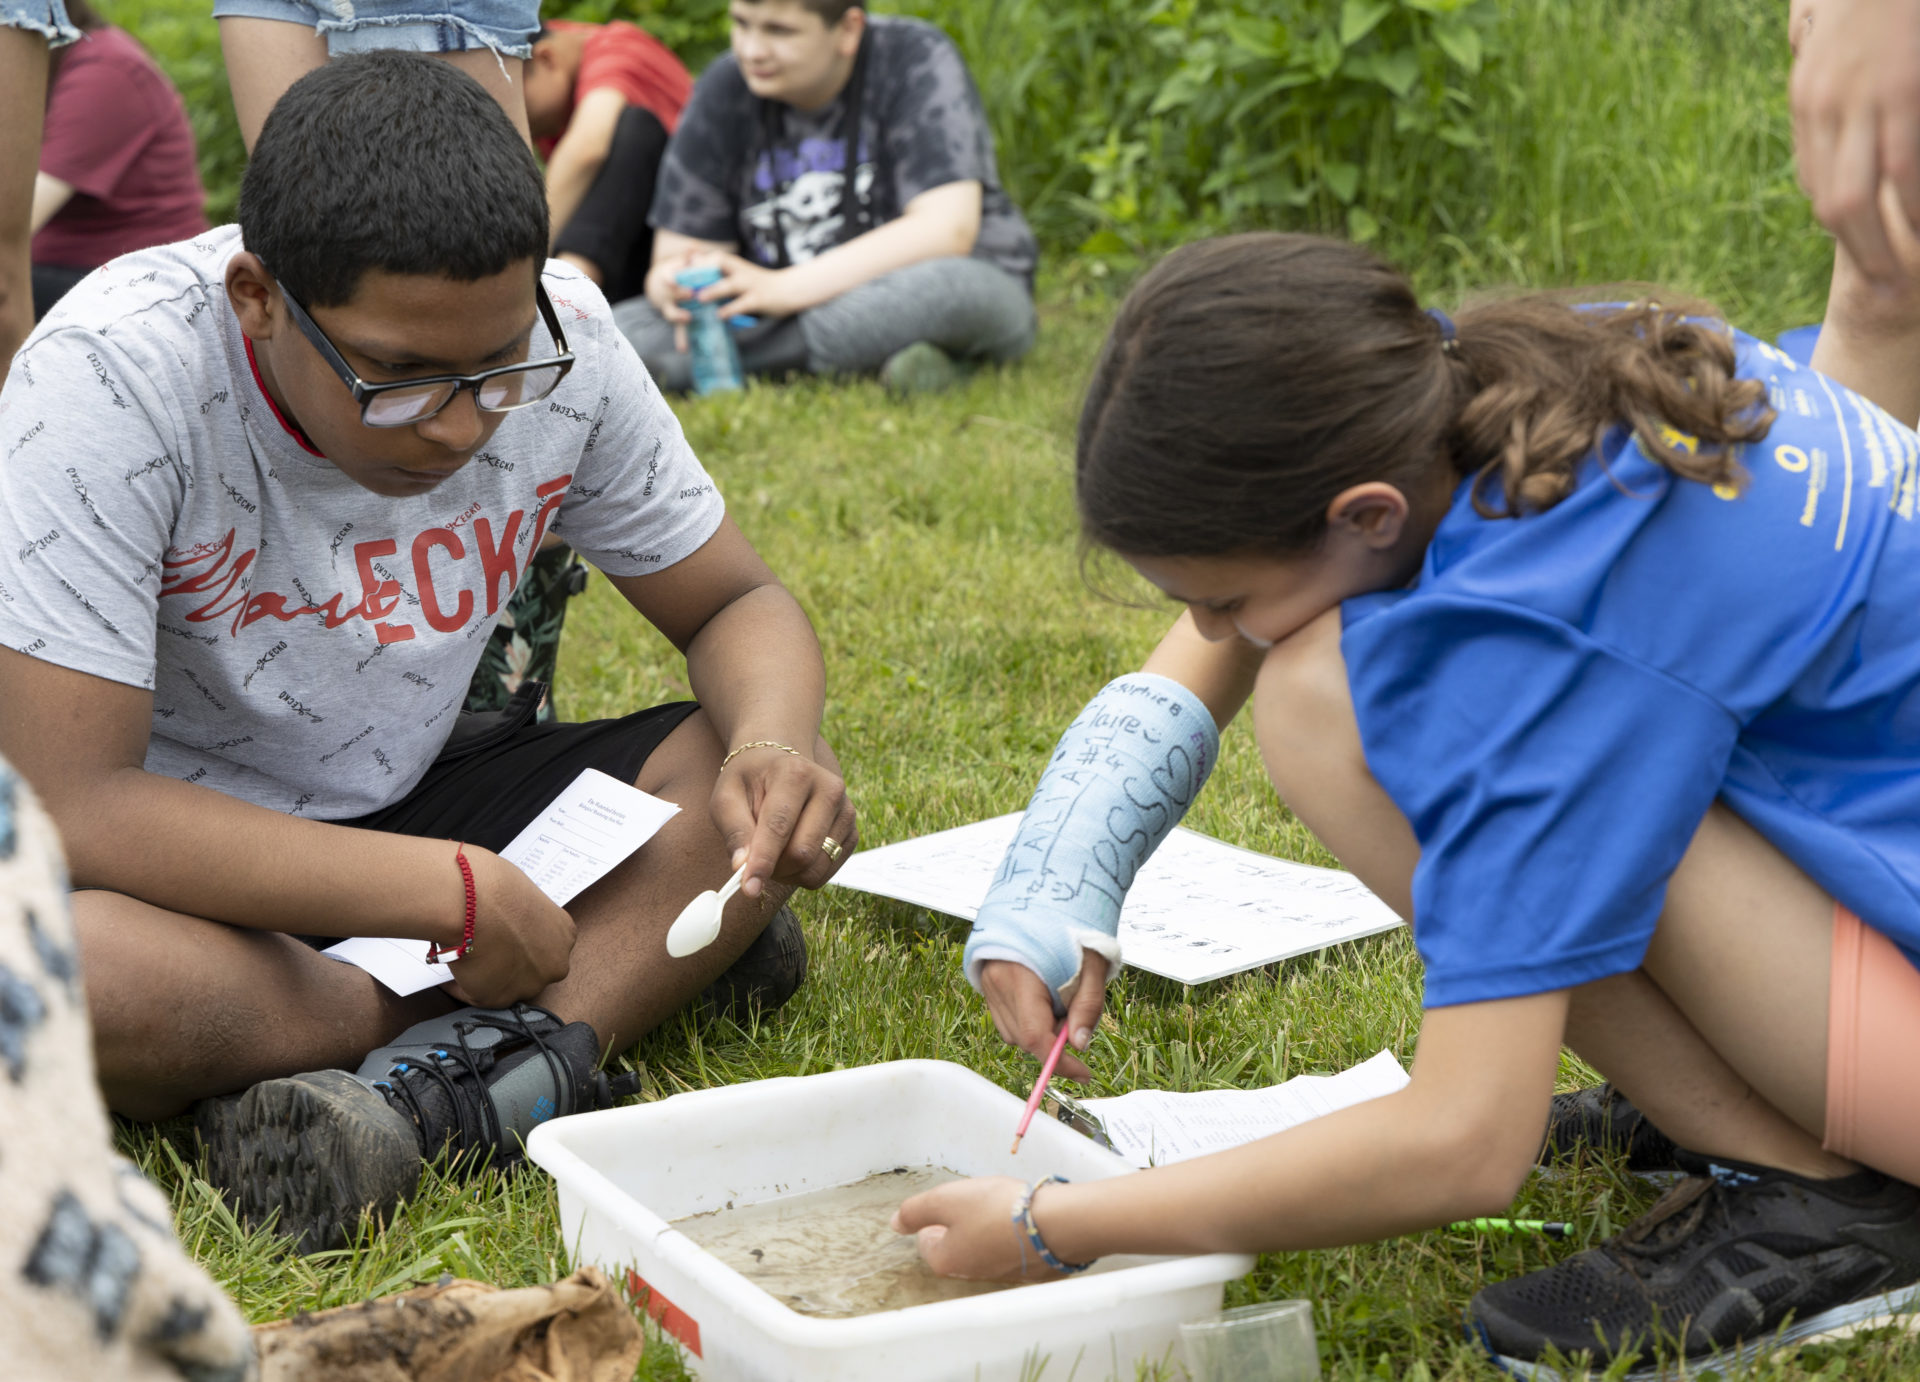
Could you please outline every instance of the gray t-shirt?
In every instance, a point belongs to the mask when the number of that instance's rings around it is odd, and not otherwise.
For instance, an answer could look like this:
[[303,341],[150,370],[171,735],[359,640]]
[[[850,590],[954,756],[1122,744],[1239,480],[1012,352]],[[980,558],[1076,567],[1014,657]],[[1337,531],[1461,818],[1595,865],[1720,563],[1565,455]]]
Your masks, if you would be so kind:
[[[716,60],[699,79],[662,163],[650,219],[654,226],[704,240],[739,244],[748,258],[770,266],[780,261],[776,236],[784,236],[789,262],[801,263],[859,233],[842,214],[851,88],[818,112],[806,112],[752,95],[731,53]],[[908,202],[925,191],[957,181],[978,181],[983,188],[982,220],[973,253],[1030,284],[1038,253],[1034,236],[999,181],[992,137],[979,95],[961,54],[943,31],[919,19],[878,16],[869,19],[858,147],[854,155],[856,189],[867,196],[874,226],[898,218]],[[772,139],[762,124],[763,106],[770,119]]]
[[[720,524],[724,505],[595,286],[568,266],[550,261],[544,280],[577,363],[549,400],[506,416],[484,450],[429,494],[404,498],[379,497],[306,448],[278,419],[254,372],[223,286],[227,262],[242,248],[237,228],[113,260],[66,296],[15,357],[0,402],[0,644],[77,671],[153,691],[153,732],[144,766],[271,808],[327,820],[356,816],[395,802],[414,786],[447,738],[487,638],[543,530],[557,532],[606,572],[626,577],[660,571],[699,548]],[[548,347],[537,322],[535,352]]]

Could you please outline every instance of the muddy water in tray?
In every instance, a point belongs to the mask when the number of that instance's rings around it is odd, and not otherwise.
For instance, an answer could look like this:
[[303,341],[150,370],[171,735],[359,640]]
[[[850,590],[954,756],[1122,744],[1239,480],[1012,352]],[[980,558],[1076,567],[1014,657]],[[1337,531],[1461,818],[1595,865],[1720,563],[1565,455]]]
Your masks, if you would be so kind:
[[673,1226],[700,1247],[797,1312],[826,1317],[857,1316],[1005,1289],[1000,1284],[959,1281],[936,1276],[920,1261],[913,1236],[894,1234],[888,1222],[902,1200],[961,1176],[942,1168],[914,1168],[878,1173],[854,1184],[678,1220]]

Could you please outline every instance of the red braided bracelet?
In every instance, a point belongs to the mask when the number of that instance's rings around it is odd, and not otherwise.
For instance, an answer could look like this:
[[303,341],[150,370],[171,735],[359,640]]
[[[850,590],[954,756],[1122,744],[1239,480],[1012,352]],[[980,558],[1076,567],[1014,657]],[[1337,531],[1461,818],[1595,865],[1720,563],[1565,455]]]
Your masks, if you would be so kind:
[[471,866],[464,855],[464,845],[461,841],[456,848],[456,862],[462,877],[465,895],[465,906],[462,943],[457,947],[439,947],[429,940],[427,963],[438,963],[444,955],[450,962],[466,958],[472,949],[477,908],[477,891]]

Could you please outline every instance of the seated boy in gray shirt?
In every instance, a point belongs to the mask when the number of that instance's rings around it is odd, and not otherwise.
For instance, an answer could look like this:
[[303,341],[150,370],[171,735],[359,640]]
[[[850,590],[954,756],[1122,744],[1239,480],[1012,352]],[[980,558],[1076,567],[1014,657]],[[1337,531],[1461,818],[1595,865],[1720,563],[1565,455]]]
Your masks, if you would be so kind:
[[[700,992],[761,936],[791,886],[820,887],[853,841],[853,812],[820,729],[825,674],[808,618],[744,539],[591,282],[547,257],[547,204],[539,166],[494,100],[449,63],[385,51],[331,62],[292,85],[268,118],[241,187],[240,225],[110,262],[75,289],[18,352],[0,402],[0,748],[36,787],[66,838],[101,1086],[113,1110],[140,1119],[196,1105],[214,1176],[252,1221],[271,1215],[309,1251],[338,1243],[363,1209],[388,1210],[442,1149],[509,1162],[535,1122],[607,1099],[599,1064]],[[586,724],[533,724],[537,687],[502,716],[462,717],[459,703],[504,602],[547,531],[562,533],[683,654],[699,700]],[[563,910],[497,852],[588,767],[683,807],[648,844]],[[451,960],[452,983],[404,997],[307,943],[357,935],[403,938]],[[672,960],[664,933],[685,903],[744,863],[746,879],[714,946]]]
[[690,383],[683,270],[714,265],[722,277],[699,296],[724,303],[720,315],[758,318],[737,336],[748,373],[879,373],[902,393],[938,389],[958,380],[971,362],[1011,360],[1030,348],[1036,327],[1030,286],[1038,252],[1031,232],[998,180],[992,138],[977,90],[957,49],[943,31],[921,20],[870,16],[850,0],[732,0],[732,49],[702,75],[665,154],[651,215],[656,237],[644,296],[616,305],[615,318],[663,388],[686,389]]

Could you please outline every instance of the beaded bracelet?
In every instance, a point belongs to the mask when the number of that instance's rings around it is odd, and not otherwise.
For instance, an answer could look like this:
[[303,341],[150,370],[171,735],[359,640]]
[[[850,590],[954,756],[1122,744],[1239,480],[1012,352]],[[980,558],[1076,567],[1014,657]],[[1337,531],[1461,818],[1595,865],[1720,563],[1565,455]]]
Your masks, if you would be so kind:
[[724,757],[720,767],[721,772],[741,753],[754,748],[776,748],[787,754],[797,757],[803,756],[796,750],[778,741],[760,740],[743,744],[733,749]]
[[1032,1201],[1038,1189],[1048,1183],[1068,1183],[1065,1177],[1050,1175],[1030,1184],[1017,1200],[1011,1216],[1013,1225],[1046,1266],[1059,1273],[1070,1275],[1087,1270],[1093,1262],[1069,1263],[1059,1258],[1046,1247],[1032,1213]]
[[456,845],[456,862],[462,877],[465,896],[465,905],[462,942],[457,946],[440,947],[429,940],[427,958],[429,964],[441,962],[441,957],[446,956],[448,962],[465,959],[472,951],[477,910],[477,891],[472,869],[464,854],[464,845],[462,841]]

